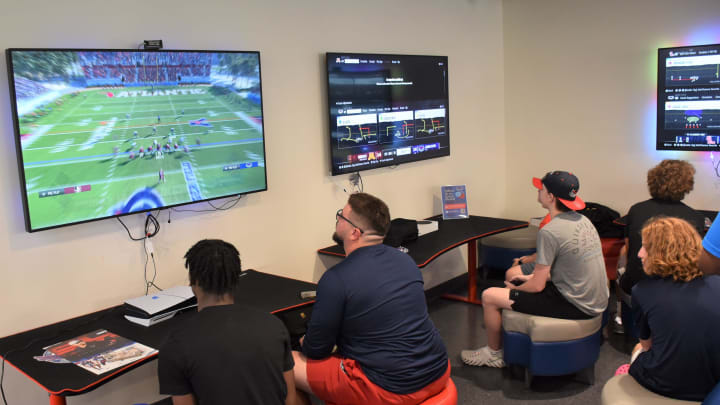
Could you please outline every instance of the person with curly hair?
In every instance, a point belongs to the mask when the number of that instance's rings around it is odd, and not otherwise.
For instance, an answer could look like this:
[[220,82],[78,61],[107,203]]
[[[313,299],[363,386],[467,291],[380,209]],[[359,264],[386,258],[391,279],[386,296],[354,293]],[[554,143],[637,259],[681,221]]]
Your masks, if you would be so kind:
[[701,234],[704,230],[704,216],[700,213],[682,202],[683,198],[693,189],[695,169],[688,161],[665,159],[647,172],[647,183],[649,192],[652,198],[635,204],[630,209],[624,220],[626,224],[625,231],[625,241],[627,249],[627,259],[626,270],[619,282],[620,286],[625,294],[630,294],[633,286],[646,277],[638,255],[641,245],[640,231],[647,220],[653,217],[662,215],[685,219]]
[[670,217],[652,218],[642,229],[642,246],[638,254],[647,277],[636,284],[632,292],[633,313],[639,329],[640,342],[634,350],[629,372],[641,385],[657,394],[683,400],[702,401],[720,380],[720,305],[717,305],[720,294],[720,275],[703,276],[698,267],[698,260],[702,251],[701,238],[692,225],[682,219]]

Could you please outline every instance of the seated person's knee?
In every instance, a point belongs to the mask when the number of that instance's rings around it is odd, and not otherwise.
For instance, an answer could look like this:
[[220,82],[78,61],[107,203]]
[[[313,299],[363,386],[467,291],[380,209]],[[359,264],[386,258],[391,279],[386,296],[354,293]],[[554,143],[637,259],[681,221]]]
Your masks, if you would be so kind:
[[511,267],[506,271],[505,276],[505,280],[507,281],[511,281],[513,277],[520,275],[523,275],[522,270],[520,265],[516,265]]

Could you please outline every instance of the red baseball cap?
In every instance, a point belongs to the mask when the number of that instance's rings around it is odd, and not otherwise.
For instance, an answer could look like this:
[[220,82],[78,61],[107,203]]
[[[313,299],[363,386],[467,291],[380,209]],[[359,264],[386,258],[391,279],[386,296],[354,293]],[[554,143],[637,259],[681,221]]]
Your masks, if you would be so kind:
[[579,187],[579,181],[577,177],[571,173],[564,171],[553,171],[546,174],[542,179],[535,177],[532,180],[534,186],[539,189],[542,189],[544,184],[548,192],[552,194],[562,202],[568,208],[575,211],[585,208],[585,203],[577,194]]

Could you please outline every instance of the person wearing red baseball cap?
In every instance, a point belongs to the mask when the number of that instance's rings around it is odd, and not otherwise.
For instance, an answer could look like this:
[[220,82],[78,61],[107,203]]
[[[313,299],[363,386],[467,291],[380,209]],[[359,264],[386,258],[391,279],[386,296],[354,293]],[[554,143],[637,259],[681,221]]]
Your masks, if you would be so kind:
[[505,288],[488,288],[482,293],[483,312],[488,338],[488,345],[476,350],[462,350],[461,358],[467,365],[478,366],[504,367],[501,336],[502,310],[507,309],[534,315],[566,319],[588,319],[599,315],[606,309],[609,293],[606,283],[606,274],[600,239],[594,225],[583,215],[576,212],[586,205],[578,195],[579,181],[574,174],[563,171],[552,171],[541,178],[533,178],[532,183],[538,190],[538,202],[549,212],[550,220],[537,234],[537,251],[534,263],[524,263],[532,266],[529,274],[516,274],[505,282]]
[[[542,190],[544,182],[548,184],[546,187],[550,193],[556,197],[567,209],[574,210],[582,210],[585,206],[584,201],[576,195],[579,188],[579,182],[576,176],[571,173],[560,171],[556,171],[551,173],[547,173],[542,179],[534,177],[532,181],[534,186],[539,190]],[[534,270],[537,253],[521,257],[513,260],[513,264],[506,272],[506,281],[511,282],[516,276],[525,275],[530,275]],[[551,214],[547,214],[539,225],[540,230],[552,219]]]

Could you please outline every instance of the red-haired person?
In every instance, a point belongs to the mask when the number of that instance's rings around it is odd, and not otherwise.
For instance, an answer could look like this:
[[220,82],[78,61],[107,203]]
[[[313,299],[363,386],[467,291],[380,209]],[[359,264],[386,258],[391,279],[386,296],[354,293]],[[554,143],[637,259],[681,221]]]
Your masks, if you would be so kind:
[[637,283],[632,291],[633,312],[639,331],[640,342],[635,348],[629,372],[643,387],[661,395],[683,400],[702,401],[720,380],[720,307],[718,298],[720,294],[720,275],[703,275],[697,266],[702,249],[700,236],[693,226],[681,219],[670,217],[651,219],[642,230],[642,246],[638,254],[647,278]]

